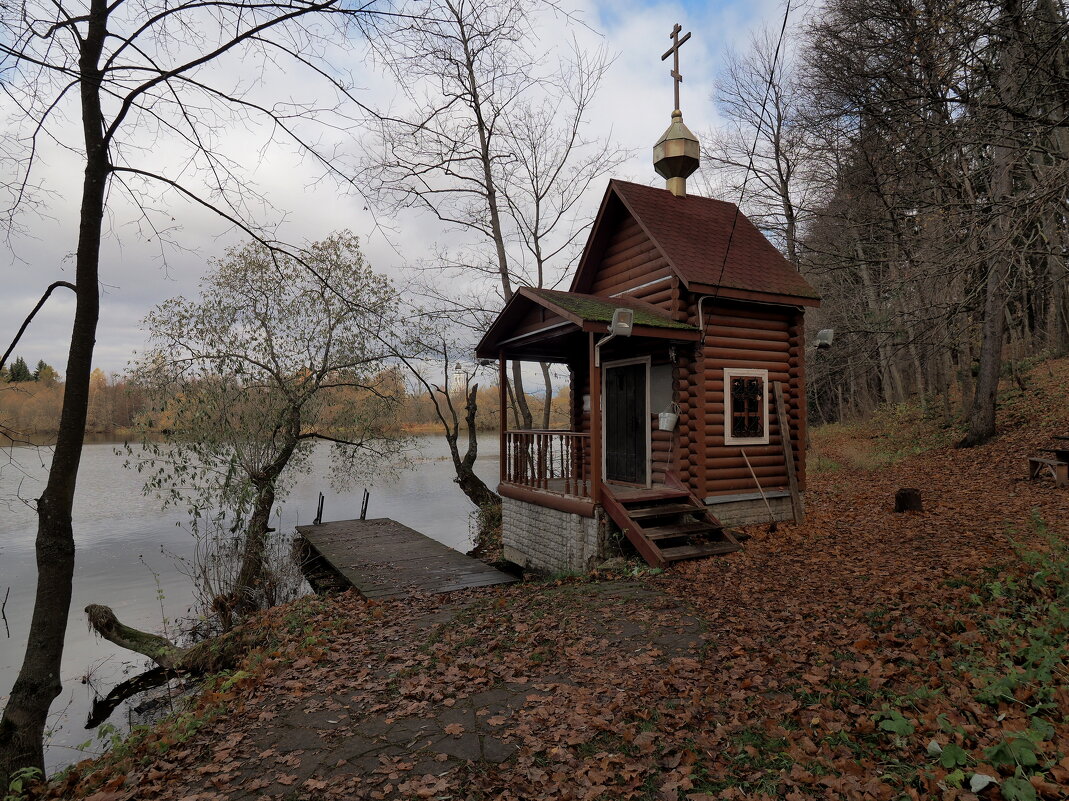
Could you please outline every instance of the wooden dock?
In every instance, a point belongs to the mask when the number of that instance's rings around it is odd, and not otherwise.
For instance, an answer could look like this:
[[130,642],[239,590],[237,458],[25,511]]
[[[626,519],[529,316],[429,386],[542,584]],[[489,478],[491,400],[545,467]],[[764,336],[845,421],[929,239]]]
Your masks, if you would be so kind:
[[296,530],[312,548],[366,598],[386,598],[418,593],[434,594],[515,582],[517,578],[461,553],[406,526],[388,518],[327,522],[319,525],[297,526]]

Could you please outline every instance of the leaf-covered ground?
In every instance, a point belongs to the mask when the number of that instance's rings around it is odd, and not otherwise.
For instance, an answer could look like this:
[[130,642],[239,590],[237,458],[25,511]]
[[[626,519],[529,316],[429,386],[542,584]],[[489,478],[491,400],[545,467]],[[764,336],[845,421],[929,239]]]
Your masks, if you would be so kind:
[[[1026,389],[1008,392],[1001,413],[1007,432],[979,450],[954,451],[935,426],[901,411],[865,428],[832,427],[814,434],[806,525],[755,529],[743,552],[677,566],[661,575],[599,576],[375,605],[347,595],[272,610],[264,624],[276,642],[253,656],[244,670],[216,681],[193,710],[116,748],[110,759],[80,766],[50,791],[57,797],[176,799],[531,799],[898,798],[1065,798],[1069,793],[1069,552],[1069,491],[1048,480],[1025,481],[1025,458],[1047,444],[1050,433],[1069,434],[1069,361],[1036,369]],[[923,513],[892,513],[894,490],[919,487],[926,507]]]

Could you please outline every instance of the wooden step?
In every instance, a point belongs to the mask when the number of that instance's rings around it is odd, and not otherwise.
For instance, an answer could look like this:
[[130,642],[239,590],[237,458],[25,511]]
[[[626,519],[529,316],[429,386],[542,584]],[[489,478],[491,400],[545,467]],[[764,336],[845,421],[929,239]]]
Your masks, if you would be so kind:
[[665,500],[679,500],[689,498],[689,493],[673,488],[658,486],[649,488],[629,487],[623,487],[616,485],[605,485],[620,504],[643,503]]
[[719,542],[699,545],[687,545],[671,548],[661,549],[661,555],[666,561],[670,562],[682,560],[729,553],[741,550],[741,546],[728,542]]
[[[673,561],[730,553],[742,549],[731,532],[720,523],[704,503],[673,477],[670,485],[651,488],[627,487],[610,483],[602,485],[602,507],[650,566],[663,567]],[[659,524],[645,528],[644,521]],[[672,543],[672,547],[662,548],[666,543]],[[693,539],[706,540],[695,543]]]
[[634,519],[644,519],[675,514],[699,514],[705,512],[705,507],[687,503],[670,503],[657,506],[625,507],[630,517]]
[[650,540],[659,540],[705,533],[718,533],[722,530],[717,526],[704,521],[699,522],[679,523],[653,527],[643,527],[643,532]]

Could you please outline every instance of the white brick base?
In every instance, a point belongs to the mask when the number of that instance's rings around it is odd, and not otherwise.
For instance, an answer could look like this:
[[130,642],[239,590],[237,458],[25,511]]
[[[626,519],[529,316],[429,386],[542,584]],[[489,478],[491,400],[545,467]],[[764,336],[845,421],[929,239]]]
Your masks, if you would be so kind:
[[585,572],[611,556],[608,540],[608,527],[599,508],[597,517],[593,519],[509,498],[502,497],[502,538],[504,558],[524,567],[551,572]]

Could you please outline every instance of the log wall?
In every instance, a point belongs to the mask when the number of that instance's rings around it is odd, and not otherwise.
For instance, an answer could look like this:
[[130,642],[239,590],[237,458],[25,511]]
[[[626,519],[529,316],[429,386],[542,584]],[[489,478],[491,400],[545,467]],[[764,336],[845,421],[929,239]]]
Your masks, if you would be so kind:
[[[693,404],[692,416],[704,426],[703,435],[690,452],[697,456],[697,469],[693,470],[688,483],[702,497],[758,491],[741,452],[744,448],[760,484],[764,490],[787,488],[788,480],[782,449],[780,422],[776,416],[771,384],[776,381],[782,382],[800,488],[804,490],[805,416],[802,316],[799,311],[786,308],[764,307],[705,303],[706,338],[695,375],[698,379],[702,403]],[[768,370],[769,441],[768,445],[725,445],[725,389],[723,374],[725,367]]]
[[606,297],[621,294],[644,301],[670,312],[674,310],[679,298],[679,281],[671,272],[665,258],[633,218],[628,217],[619,225],[610,238],[596,276],[589,293]]
[[[678,345],[673,373],[673,395],[681,410],[676,432],[658,432],[655,409],[651,409],[652,478],[655,484],[663,481],[666,470],[673,470],[700,498],[758,491],[738,447],[725,445],[723,369],[729,367],[768,370],[769,445],[744,446],[763,489],[783,489],[789,486],[770,383],[782,382],[800,489],[805,490],[805,396],[803,315],[800,309],[720,300],[704,303],[706,337],[702,348],[694,344]],[[669,268],[666,260],[634,219],[627,216],[612,231],[589,292],[608,298],[621,295],[646,301],[668,312],[674,319],[698,325],[697,295],[687,291]],[[663,363],[667,356],[667,342],[618,342],[602,357],[606,361],[647,352],[653,356],[653,364]],[[572,419],[574,430],[590,432],[590,414],[581,410],[582,395],[589,392],[585,364],[578,364],[572,381],[574,404]],[[532,327],[536,320],[523,321]]]

